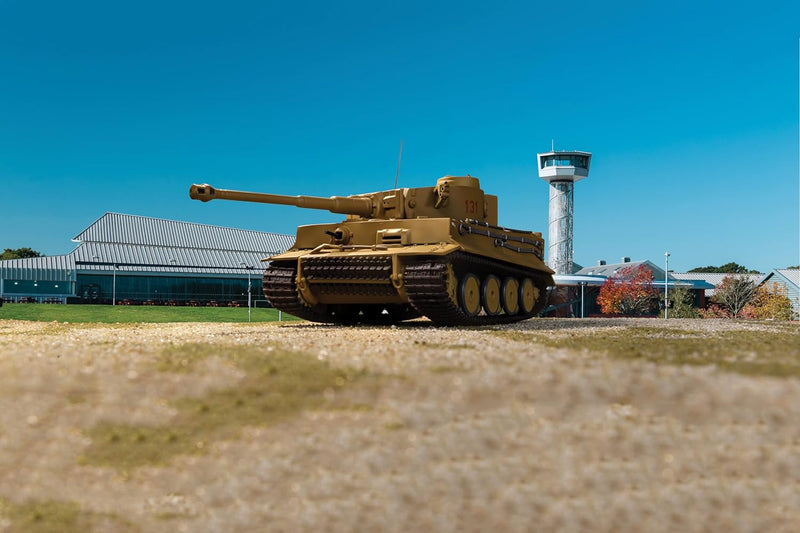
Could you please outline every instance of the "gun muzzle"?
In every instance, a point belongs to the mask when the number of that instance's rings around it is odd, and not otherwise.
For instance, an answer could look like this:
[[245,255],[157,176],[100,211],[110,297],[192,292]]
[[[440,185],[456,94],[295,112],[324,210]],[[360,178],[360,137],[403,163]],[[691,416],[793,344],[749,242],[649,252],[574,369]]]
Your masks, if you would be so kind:
[[198,185],[194,184],[190,186],[189,194],[190,198],[201,201],[206,202],[214,199],[216,193],[215,189],[211,186],[207,184]]

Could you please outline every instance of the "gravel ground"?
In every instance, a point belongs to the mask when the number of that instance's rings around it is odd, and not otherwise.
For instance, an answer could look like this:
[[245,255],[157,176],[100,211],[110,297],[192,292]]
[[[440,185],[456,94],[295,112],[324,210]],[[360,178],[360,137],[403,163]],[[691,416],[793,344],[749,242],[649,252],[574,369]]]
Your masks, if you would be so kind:
[[[158,324],[102,326],[0,321],[0,497],[12,502],[72,501],[98,518],[102,531],[394,531],[796,531],[800,521],[800,380],[741,376],[707,367],[673,366],[617,360],[595,353],[557,349],[486,330],[431,327],[426,321],[392,328],[345,328],[296,323],[282,325]],[[84,431],[101,421],[163,425],[175,412],[168,400],[235,385],[241,374],[233,367],[213,358],[193,373],[159,373],[155,364],[164,347],[197,342],[219,346],[268,346],[309,353],[336,366],[354,367],[387,377],[379,385],[345,390],[350,400],[371,405],[369,409],[310,410],[272,426],[247,428],[239,439],[209,444],[205,454],[178,457],[165,467],[142,467],[130,472],[85,465],[78,460],[90,442]],[[496,329],[557,335],[598,333],[632,326],[717,331],[741,328],[770,329],[769,325],[721,321],[532,320]],[[0,532],[12,526],[0,520]]]

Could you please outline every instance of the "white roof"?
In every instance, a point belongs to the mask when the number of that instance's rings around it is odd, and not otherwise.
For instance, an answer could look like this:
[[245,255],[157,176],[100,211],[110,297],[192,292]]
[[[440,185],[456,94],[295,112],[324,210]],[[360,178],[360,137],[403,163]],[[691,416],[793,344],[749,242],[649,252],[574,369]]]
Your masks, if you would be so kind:
[[209,250],[245,250],[269,253],[285,250],[293,244],[294,238],[287,235],[226,227],[131,215],[107,212],[71,240],[78,242],[87,242],[191,248]]
[[800,269],[777,269],[775,270],[794,284],[800,288]]
[[57,281],[68,281],[73,280],[76,266],[73,256],[69,255],[48,256],[29,258],[5,260],[0,261],[0,277],[5,279],[24,280]]
[[[575,275],[605,279],[613,276],[623,269],[629,268],[636,269],[642,266],[649,270],[653,273],[653,278],[652,285],[657,288],[661,288],[665,287],[664,270],[649,260],[643,260],[641,261],[628,261],[620,263],[598,265],[581,268]],[[697,290],[702,289],[711,289],[712,285],[708,283],[702,278],[682,278],[672,272],[667,275],[667,286],[670,287],[682,286]],[[566,285],[575,283],[559,283],[559,276],[553,276],[556,280],[557,285],[565,284]]]
[[791,284],[799,288],[800,288],[800,269],[774,269],[769,273],[763,276],[760,280],[762,283],[772,277],[776,274],[784,278]]
[[[758,284],[764,276],[763,274],[749,274],[727,273],[673,273],[670,275],[679,280],[693,280],[704,281],[716,287],[721,283],[726,276],[742,277],[751,281],[755,284]],[[706,296],[713,296],[715,289],[707,289],[705,292]]]
[[76,271],[112,271],[116,266],[117,272],[136,271],[214,275],[230,274],[245,275],[247,270],[242,264],[261,271],[261,259],[286,250],[294,244],[294,236],[115,213],[106,213],[72,240],[81,243],[67,255],[0,261],[0,265],[5,279],[60,281],[74,279]]
[[[611,277],[619,271],[626,268],[638,269],[639,267],[644,266],[653,273],[654,281],[659,279],[663,281],[664,277],[664,270],[647,259],[642,261],[631,261],[620,263],[599,265],[583,267],[575,274]],[[672,273],[667,277],[672,278]]]

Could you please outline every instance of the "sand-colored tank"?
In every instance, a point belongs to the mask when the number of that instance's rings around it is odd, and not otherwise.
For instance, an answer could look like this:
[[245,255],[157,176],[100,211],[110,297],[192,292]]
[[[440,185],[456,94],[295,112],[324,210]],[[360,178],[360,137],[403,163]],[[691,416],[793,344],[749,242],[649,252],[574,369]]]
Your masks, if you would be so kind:
[[280,310],[311,321],[334,323],[391,323],[424,315],[438,325],[476,325],[514,322],[536,316],[546,305],[548,287],[553,286],[552,271],[543,262],[544,241],[541,233],[504,228],[497,225],[497,197],[483,193],[477,178],[444,176],[438,180],[435,187],[406,188],[342,197],[289,196],[216,189],[208,185],[191,185],[189,197],[203,201],[222,199],[290,205],[347,214],[346,219],[339,223],[298,226],[295,244],[286,252],[264,259],[270,263],[263,275],[263,290],[267,299]]

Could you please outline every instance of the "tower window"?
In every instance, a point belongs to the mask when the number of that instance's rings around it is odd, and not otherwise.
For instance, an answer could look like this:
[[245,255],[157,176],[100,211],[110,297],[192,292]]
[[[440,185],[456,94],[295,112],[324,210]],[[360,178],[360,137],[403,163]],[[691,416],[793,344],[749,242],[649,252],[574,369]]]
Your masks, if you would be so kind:
[[565,167],[570,166],[584,169],[588,168],[588,160],[587,156],[577,155],[555,155],[542,158],[542,168],[549,167]]

